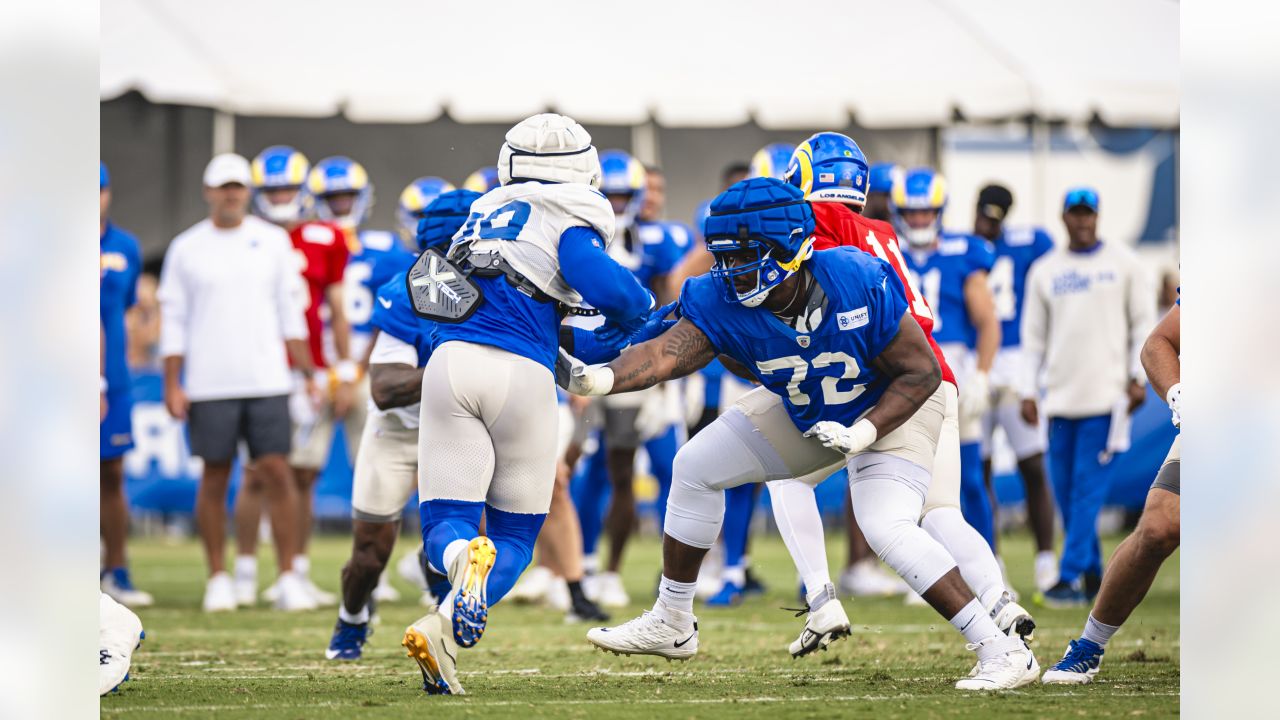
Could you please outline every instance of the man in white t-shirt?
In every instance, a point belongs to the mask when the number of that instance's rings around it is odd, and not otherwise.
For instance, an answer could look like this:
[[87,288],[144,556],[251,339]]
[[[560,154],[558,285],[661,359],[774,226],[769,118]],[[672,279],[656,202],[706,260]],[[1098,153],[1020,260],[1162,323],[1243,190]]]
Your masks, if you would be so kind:
[[164,365],[165,406],[176,419],[187,420],[192,454],[205,460],[195,510],[210,572],[203,603],[206,612],[236,609],[232,578],[226,571],[224,553],[228,481],[238,442],[244,441],[267,496],[281,580],[277,607],[286,610],[314,609],[315,601],[291,566],[297,543],[298,501],[287,459],[290,448],[289,394],[293,385],[286,350],[309,384],[313,368],[302,311],[296,299],[297,276],[290,239],[284,229],[248,215],[250,168],[247,159],[233,153],[215,156],[204,170],[204,193],[211,215],[177,236],[166,252],[158,294],[162,318],[160,349]]

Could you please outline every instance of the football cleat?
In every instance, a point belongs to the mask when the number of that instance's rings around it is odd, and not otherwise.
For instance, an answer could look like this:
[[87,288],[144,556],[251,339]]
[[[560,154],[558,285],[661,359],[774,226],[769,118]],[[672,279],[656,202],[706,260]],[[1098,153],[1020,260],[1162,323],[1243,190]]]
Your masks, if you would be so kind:
[[454,596],[451,616],[453,636],[459,647],[472,647],[479,641],[486,627],[488,614],[487,595],[487,579],[496,559],[496,548],[487,536],[479,536],[471,540],[465,553],[458,553],[450,573],[450,579],[457,590]]
[[372,599],[378,602],[383,602],[390,603],[397,602],[400,598],[400,593],[389,583],[385,569],[380,575],[378,583],[372,593]]
[[104,593],[100,597],[100,645],[99,649],[100,675],[100,696],[113,692],[128,679],[132,653],[139,647],[145,634],[138,616],[126,607]]
[[1092,682],[1099,670],[1104,648],[1089,640],[1082,638],[1077,640],[1071,640],[1062,659],[1044,673],[1041,682],[1045,684],[1087,684]]
[[277,592],[273,605],[275,609],[291,612],[312,610],[317,609],[318,605],[316,598],[311,592],[306,579],[293,570],[279,574],[275,585]]
[[1046,591],[1055,585],[1059,576],[1059,565],[1055,554],[1050,551],[1037,552],[1034,565],[1034,579],[1036,590],[1041,593]]
[[[583,594],[575,594],[568,590],[570,606],[566,614],[566,623],[593,622],[607,622],[611,617]],[[564,585],[563,579],[559,584]]]
[[[600,649],[620,655],[652,655],[677,660],[687,660],[696,654],[698,647],[698,632],[696,615],[664,608],[659,600],[653,611],[644,611],[642,615],[621,625],[609,628],[598,627],[590,630],[587,635],[588,641]],[[669,623],[665,616],[677,616],[677,620]]]
[[902,579],[884,570],[877,559],[873,557],[855,563],[847,568],[840,576],[840,592],[855,597],[885,597],[906,594],[910,589]]
[[362,654],[362,648],[371,632],[368,623],[348,623],[340,619],[336,623],[330,644],[325,653],[326,658],[330,660],[359,660]]
[[[544,598],[546,605],[552,609],[568,613],[573,609],[573,597],[567,582],[562,578],[553,578],[553,579]],[[585,578],[583,585],[583,598],[595,605],[593,601],[590,601],[585,592]]]
[[556,578],[550,570],[544,566],[535,565],[527,569],[514,586],[507,596],[510,601],[523,604],[537,604],[545,601]]
[[402,642],[409,656],[417,662],[423,677],[423,690],[430,694],[446,694],[460,695],[465,693],[458,680],[456,667],[457,647],[450,632],[445,629],[445,618],[432,606],[427,614],[406,629]]
[[229,574],[225,572],[219,572],[210,577],[207,583],[202,605],[204,612],[211,612],[234,611],[237,606],[232,580]]
[[130,607],[148,607],[154,603],[153,597],[148,593],[137,589],[133,586],[128,568],[120,567],[104,572],[101,579],[101,590],[123,605]]
[[744,595],[743,586],[731,580],[725,580],[722,584],[720,590],[714,595],[705,601],[706,607],[715,607],[722,608],[733,607],[741,604]]
[[1044,592],[1040,600],[1041,604],[1052,609],[1066,609],[1087,607],[1088,601],[1085,593],[1076,585],[1059,580],[1054,586]]
[[995,653],[984,659],[980,657],[976,673],[957,682],[955,688],[962,690],[986,691],[1014,689],[1034,682],[1039,675],[1039,666],[1033,654],[1021,640],[1001,634],[986,639],[977,643],[967,644],[966,649],[977,652],[989,648]]
[[755,574],[749,566],[745,570],[745,580],[743,586],[743,592],[744,596],[764,595],[767,589],[765,585]]
[[623,585],[620,575],[615,572],[603,572],[594,576],[593,584],[594,588],[593,599],[599,606],[606,608],[626,608],[630,603],[630,599]]
[[256,576],[250,577],[238,577],[233,577],[233,591],[236,603],[238,607],[252,607],[256,605],[257,587],[257,580]]
[[799,637],[789,645],[789,651],[794,659],[820,649],[826,650],[833,641],[850,636],[851,630],[849,618],[836,596],[834,584],[827,584],[825,593],[816,608],[808,606],[803,610],[797,612],[797,616],[807,614],[805,625]]
[[311,596],[315,601],[317,607],[332,607],[337,605],[337,596],[320,588],[307,576],[300,576],[303,585]]

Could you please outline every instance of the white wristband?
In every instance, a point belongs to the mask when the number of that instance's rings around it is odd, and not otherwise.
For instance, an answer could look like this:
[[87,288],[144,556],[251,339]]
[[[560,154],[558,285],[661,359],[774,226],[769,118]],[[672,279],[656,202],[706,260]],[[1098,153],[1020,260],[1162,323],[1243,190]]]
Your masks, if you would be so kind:
[[865,418],[863,418],[850,427],[850,434],[855,442],[853,452],[861,452],[875,443],[878,438],[878,430],[872,422]]
[[354,383],[358,377],[358,368],[355,362],[349,359],[344,359],[337,362],[334,369],[336,379],[342,383]]
[[615,380],[615,372],[607,365],[597,367],[596,374],[593,390],[593,394],[598,395],[608,395],[612,390]]

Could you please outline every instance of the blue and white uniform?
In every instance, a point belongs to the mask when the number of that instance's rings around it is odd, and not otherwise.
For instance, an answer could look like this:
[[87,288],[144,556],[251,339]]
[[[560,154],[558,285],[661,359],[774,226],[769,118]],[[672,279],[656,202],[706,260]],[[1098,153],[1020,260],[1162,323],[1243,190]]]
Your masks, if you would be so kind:
[[372,320],[375,310],[375,295],[394,275],[408,270],[418,256],[403,244],[395,232],[375,230],[365,230],[358,233],[357,247],[353,248],[343,278],[343,299],[347,319],[351,326],[351,357],[358,360],[364,357],[375,326]]
[[100,424],[100,460],[116,459],[133,447],[131,416],[132,407],[131,380],[127,362],[127,341],[125,327],[125,311],[136,303],[136,287],[141,268],[141,257],[138,242],[131,234],[108,222],[100,237],[100,315],[104,345],[103,376],[107,384],[107,414]]

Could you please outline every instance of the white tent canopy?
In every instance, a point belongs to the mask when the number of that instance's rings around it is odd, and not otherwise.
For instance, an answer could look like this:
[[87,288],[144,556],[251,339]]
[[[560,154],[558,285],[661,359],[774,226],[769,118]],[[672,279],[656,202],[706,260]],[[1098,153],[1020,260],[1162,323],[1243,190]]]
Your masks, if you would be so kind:
[[1076,0],[1070,3],[1030,3],[1013,0],[802,0],[786,4],[762,0],[649,0],[643,3],[495,0],[472,3],[378,0],[360,4],[335,0],[223,0],[214,4],[172,0],[113,0],[102,5],[100,97],[107,101],[135,88],[153,102],[201,105],[246,115],[328,116],[340,113],[361,122],[425,122],[447,113],[460,122],[509,122],[551,108],[589,124],[639,124],[649,120],[672,127],[724,127],[755,120],[768,129],[845,125],[851,116],[867,128],[947,125],[957,110],[972,121],[1032,115],[1055,120],[1087,120],[1096,114],[1111,125],[1177,126],[1179,96],[1178,5],[1166,0]]

